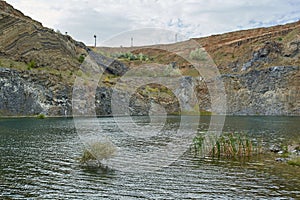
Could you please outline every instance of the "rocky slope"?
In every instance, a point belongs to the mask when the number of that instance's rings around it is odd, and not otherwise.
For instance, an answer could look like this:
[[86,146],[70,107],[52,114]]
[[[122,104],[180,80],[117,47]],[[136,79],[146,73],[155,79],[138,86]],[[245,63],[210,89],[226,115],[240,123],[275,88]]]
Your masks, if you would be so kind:
[[[42,26],[42,24],[24,15],[19,11],[15,9],[4,1],[0,1],[0,103],[0,116],[35,115],[41,113],[53,116],[72,115],[72,89],[75,78],[81,75],[80,66],[85,56],[89,54],[90,50],[83,43],[75,41],[71,37]],[[123,65],[115,60],[107,70],[112,73],[121,73],[119,69],[124,69]]]
[[80,63],[78,60],[81,54],[87,54],[87,49],[84,44],[74,41],[71,37],[57,33],[50,29],[43,27],[42,24],[27,17],[4,1],[0,1],[0,65],[2,68],[0,74],[0,84],[1,88],[0,97],[0,114],[5,115],[30,115],[42,113],[53,115],[62,115],[66,113],[70,113],[70,105],[71,83],[62,80],[79,69]]
[[[25,16],[4,1],[0,1],[0,116],[19,115],[35,115],[43,113],[49,116],[57,116],[72,115],[72,99],[73,85],[77,76],[87,80],[87,75],[80,67],[85,57],[93,51],[82,43],[73,40],[70,36],[59,33],[44,27],[40,23]],[[193,39],[201,44],[210,55],[218,68],[225,86],[227,99],[227,113],[231,114],[268,115],[300,115],[300,85],[299,81],[300,51],[300,22],[279,26],[234,32],[202,38]],[[162,85],[153,83],[143,85],[136,90],[130,98],[129,107],[130,114],[139,115],[145,115],[163,110],[167,113],[179,113],[195,103],[191,95],[195,90],[201,111],[207,113],[214,111],[211,107],[212,102],[207,86],[207,80],[202,79],[190,63],[173,54],[174,51],[184,52],[189,41],[173,44],[148,47],[118,48],[103,48],[93,49],[98,53],[92,53],[92,57],[97,64],[98,69],[103,69],[104,73],[97,86],[94,102],[96,113],[100,115],[112,115],[111,102],[113,89],[120,97],[124,97],[137,84],[133,81],[127,84],[120,79],[128,71],[138,71],[143,64],[150,64],[154,67],[150,73],[161,74],[170,69],[175,71],[175,87],[174,92]],[[151,59],[147,61],[109,58],[113,53],[122,51],[137,54],[142,53]],[[113,104],[121,104],[125,102],[125,98],[121,98]],[[113,87],[119,84],[118,88]]]
[[[294,23],[266,28],[239,31],[235,32],[201,38],[191,39],[201,45],[211,57],[221,74],[225,87],[227,99],[227,114],[250,115],[300,115],[300,72],[299,68],[300,64],[300,21]],[[96,49],[96,51],[109,55],[113,55],[118,52],[131,52],[135,54],[143,53],[153,59],[149,62],[164,64],[172,64],[176,63],[176,67],[179,68],[184,76],[192,76],[194,81],[194,88],[197,92],[199,102],[200,110],[205,111],[212,111],[210,95],[205,81],[199,81],[197,78],[199,74],[188,61],[175,54],[185,52],[189,47],[190,41],[167,45],[158,45],[142,47],[120,48],[111,48],[105,47]],[[141,64],[140,61],[134,61],[123,60],[126,64],[133,67],[137,67]]]
[[26,63],[27,64],[31,63],[32,67],[38,68],[39,67],[49,67],[55,69],[63,70],[67,69],[78,68],[78,61],[77,59],[81,53],[84,54],[86,53],[85,45],[81,43],[74,41],[70,36],[61,34],[53,31],[53,30],[43,27],[42,24],[27,17],[3,1],[0,1],[0,29],[2,34],[0,36],[0,57]]

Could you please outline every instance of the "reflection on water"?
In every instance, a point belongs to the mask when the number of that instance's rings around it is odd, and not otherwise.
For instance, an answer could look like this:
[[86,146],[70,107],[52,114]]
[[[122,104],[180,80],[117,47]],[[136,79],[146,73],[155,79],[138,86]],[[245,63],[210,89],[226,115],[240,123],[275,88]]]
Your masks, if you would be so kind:
[[[275,198],[296,199],[300,197],[300,172],[299,167],[288,166],[283,163],[276,163],[272,157],[257,157],[245,162],[203,159],[196,158],[187,152],[179,159],[169,166],[154,172],[144,173],[132,173],[108,169],[94,168],[80,165],[77,159],[82,154],[83,146],[75,130],[73,119],[47,119],[43,120],[31,119],[0,119],[0,198],[25,199],[31,198],[50,199],[81,199],[85,198],[92,199],[219,199],[254,199]],[[266,144],[299,138],[300,127],[299,122],[300,117],[227,117],[224,128],[225,132],[243,132],[255,137],[263,138]],[[114,122],[113,118],[100,118],[98,119],[107,131],[114,132],[120,131]],[[179,117],[169,117],[165,126],[166,130],[178,128],[180,121]],[[199,132],[208,129],[210,117],[200,117]],[[143,118],[139,118],[139,122],[143,123]]]

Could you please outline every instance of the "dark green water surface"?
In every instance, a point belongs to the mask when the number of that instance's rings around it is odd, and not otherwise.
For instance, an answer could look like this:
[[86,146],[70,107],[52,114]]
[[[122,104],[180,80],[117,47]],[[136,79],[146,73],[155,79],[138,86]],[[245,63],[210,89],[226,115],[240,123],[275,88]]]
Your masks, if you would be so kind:
[[[77,158],[81,156],[84,147],[76,131],[73,119],[67,118],[50,118],[42,120],[30,118],[20,119],[0,119],[0,199],[300,199],[300,167],[290,166],[284,163],[277,163],[272,156],[254,158],[244,162],[229,160],[215,160],[207,158],[199,158],[187,153],[169,166],[157,171],[146,173],[134,173],[115,170],[96,168],[84,166],[79,163]],[[300,117],[238,117],[233,116],[227,117],[223,132],[242,132],[253,138],[262,138],[266,147],[275,143],[287,143],[294,140],[299,141],[300,135]],[[113,118],[98,118],[99,122],[110,132],[118,131]],[[199,126],[199,131],[205,131],[208,127],[210,117],[202,117]],[[166,121],[175,127],[181,120],[177,117],[172,117]],[[143,122],[142,116],[139,120]]]

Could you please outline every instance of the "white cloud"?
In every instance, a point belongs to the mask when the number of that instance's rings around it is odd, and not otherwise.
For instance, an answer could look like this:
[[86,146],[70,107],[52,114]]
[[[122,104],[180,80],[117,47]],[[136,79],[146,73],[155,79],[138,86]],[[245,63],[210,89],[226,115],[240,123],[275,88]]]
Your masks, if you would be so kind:
[[24,1],[25,0],[8,0],[7,2],[25,14],[38,21],[43,23],[43,25],[49,27],[54,28],[59,22],[61,18],[62,20],[64,13],[64,8],[59,6],[59,1],[55,0],[50,3],[47,1],[28,0]]
[[196,37],[225,32],[262,26],[268,26],[290,22],[300,19],[300,0],[260,0],[256,1],[252,0],[239,1],[235,0],[190,0],[186,1],[182,0],[131,0],[127,1],[115,0],[68,0],[64,1],[58,0],[7,0],[7,2],[31,17],[41,22],[46,26],[56,29],[60,29],[63,32],[67,32],[75,38],[89,44],[93,44],[93,35],[96,33],[100,41],[107,39],[111,36],[123,31],[149,27],[154,27],[172,30],[180,33],[188,37]]

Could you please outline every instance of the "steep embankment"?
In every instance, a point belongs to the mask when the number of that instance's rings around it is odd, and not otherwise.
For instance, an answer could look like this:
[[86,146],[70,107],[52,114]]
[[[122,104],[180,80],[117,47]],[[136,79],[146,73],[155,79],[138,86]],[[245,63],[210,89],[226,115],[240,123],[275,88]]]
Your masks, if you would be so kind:
[[42,24],[27,17],[3,1],[0,1],[0,29],[2,34],[0,36],[0,55],[2,59],[10,59],[16,61],[23,62],[27,64],[31,64],[32,68],[41,68],[46,67],[54,69],[65,70],[78,69],[78,58],[81,53],[85,54],[87,49],[84,44],[74,41],[70,36],[59,33],[47,28],[43,27]]
[[82,55],[87,55],[87,49],[84,44],[75,41],[69,36],[54,32],[53,30],[43,27],[42,24],[25,16],[4,1],[0,1],[0,67],[2,67],[0,74],[0,85],[1,89],[0,96],[0,115],[31,115],[41,113],[52,115],[62,115],[71,113],[71,101],[70,97],[72,90],[72,80],[74,80],[74,73],[79,69],[80,63],[78,59]]
[[[57,31],[42,26],[42,24],[26,16],[21,12],[15,9],[4,1],[0,1],[0,116],[35,115],[41,113],[51,116],[57,116],[72,115],[72,97],[73,85],[76,77],[84,76],[84,72],[80,71],[80,66],[90,51],[83,43],[75,41],[68,35],[64,35]],[[99,66],[106,69],[108,74],[121,75],[123,70],[128,68],[121,63],[105,57],[94,55]],[[97,90],[99,93],[96,98],[98,114],[108,114],[111,103],[106,99],[100,101],[99,98],[103,96],[102,92],[110,91],[110,87],[105,87]],[[110,63],[110,66],[105,66],[105,62]]]

